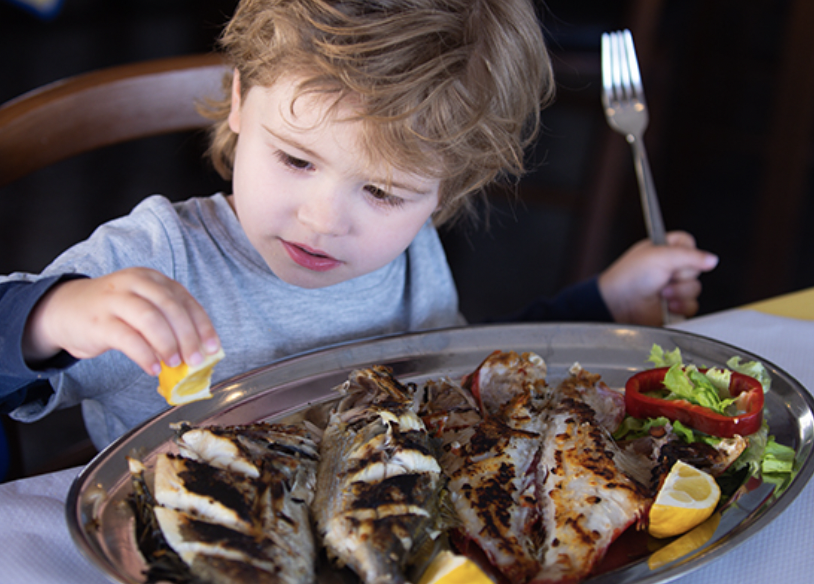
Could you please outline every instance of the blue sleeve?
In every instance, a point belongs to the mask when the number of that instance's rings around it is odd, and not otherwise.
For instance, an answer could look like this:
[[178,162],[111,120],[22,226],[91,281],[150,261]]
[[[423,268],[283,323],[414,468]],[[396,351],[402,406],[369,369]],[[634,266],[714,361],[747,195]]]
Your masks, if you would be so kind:
[[530,305],[518,312],[496,320],[500,322],[582,321],[599,322],[612,322],[613,318],[599,291],[598,281],[596,277],[569,286],[563,290],[554,298],[539,298]]
[[27,281],[7,281],[0,284],[0,362],[0,413],[7,413],[22,404],[29,390],[38,386],[44,386],[49,378],[74,364],[77,360],[64,351],[40,365],[37,369],[31,369],[25,361],[22,352],[22,339],[26,323],[33,308],[43,295],[59,282],[84,276],[72,274],[44,278],[33,282]]

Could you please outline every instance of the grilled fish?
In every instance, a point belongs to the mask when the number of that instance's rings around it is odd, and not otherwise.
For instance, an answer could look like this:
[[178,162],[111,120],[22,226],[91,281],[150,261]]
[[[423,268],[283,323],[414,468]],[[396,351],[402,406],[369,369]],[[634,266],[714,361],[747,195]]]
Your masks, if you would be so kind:
[[467,433],[456,427],[456,440],[468,435],[469,441],[459,445],[461,460],[444,470],[450,475],[449,492],[462,525],[455,530],[455,541],[462,551],[485,555],[492,567],[511,582],[572,582],[586,577],[614,538],[642,516],[649,502],[643,488],[615,464],[616,449],[608,431],[620,420],[619,401],[597,377],[577,367],[557,388],[547,385],[545,364],[537,354],[493,353],[462,382],[481,406],[481,420]]
[[547,412],[547,428],[541,446],[537,474],[539,494],[538,507],[542,519],[540,548],[543,553],[540,570],[534,582],[574,582],[588,576],[613,541],[632,524],[643,519],[650,502],[644,487],[625,474],[614,461],[618,451],[606,428],[601,425],[591,404],[597,403],[598,395],[597,378],[579,368],[560,384],[551,397],[551,406]]
[[162,454],[157,457],[155,466],[154,495],[156,503],[154,514],[166,542],[189,566],[192,574],[203,582],[224,583],[242,581],[277,583],[313,582],[315,578],[316,548],[310,524],[310,505],[315,484],[318,453],[317,446],[304,429],[298,427],[266,424],[219,428],[192,428],[184,424],[176,428],[180,455]]
[[440,532],[438,522],[444,480],[430,438],[422,421],[415,412],[414,388],[400,384],[385,366],[353,371],[341,390],[346,394],[331,416],[322,440],[316,494],[312,508],[319,533],[328,552],[339,564],[348,566],[367,584],[398,584],[406,581],[405,571],[410,564],[419,561],[421,553]]
[[532,415],[533,405],[524,400],[515,400],[504,412],[513,416],[506,419],[496,416],[487,417],[477,426],[470,441],[461,447],[461,465],[450,475],[449,486],[450,496],[461,526],[454,530],[454,540],[465,554],[472,544],[484,552],[493,566],[511,581],[525,582],[537,572],[538,563],[535,533],[537,524],[535,466],[542,430],[539,418]]
[[470,431],[468,441],[460,442],[465,433],[459,428],[456,435],[459,457],[454,465],[443,467],[450,477],[448,491],[461,526],[453,530],[453,538],[464,552],[478,549],[484,553],[493,567],[512,582],[525,582],[538,572],[539,560],[535,540],[538,521],[536,505],[535,466],[546,419],[540,414],[548,401],[549,389],[545,380],[547,371],[544,361],[538,355],[496,352],[491,355],[470,375],[464,378],[463,383],[471,392],[480,405],[481,419]]

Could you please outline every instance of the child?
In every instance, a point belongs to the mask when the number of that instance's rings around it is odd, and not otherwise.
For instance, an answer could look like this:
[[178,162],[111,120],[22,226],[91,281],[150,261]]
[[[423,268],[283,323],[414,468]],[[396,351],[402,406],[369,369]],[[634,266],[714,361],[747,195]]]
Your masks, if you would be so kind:
[[[213,126],[210,155],[217,169],[232,182],[234,192],[172,204],[160,195],[148,198],[125,217],[101,226],[90,238],[65,252],[40,275],[11,274],[0,285],[0,308],[5,323],[0,354],[0,399],[17,420],[32,421],[59,407],[81,403],[88,431],[96,447],[103,447],[129,429],[168,407],[155,388],[160,362],[196,364],[223,345],[227,356],[214,371],[217,381],[295,353],[357,338],[461,324],[455,287],[434,227],[465,211],[475,193],[502,176],[522,173],[523,150],[536,133],[540,108],[550,100],[554,85],[540,27],[529,0],[242,0],[220,40],[233,70],[225,101],[212,104]],[[552,304],[541,301],[525,314],[537,317],[600,318],[657,323],[659,295],[670,293],[673,311],[691,314],[697,309],[698,274],[715,266],[714,256],[697,250],[689,235],[677,233],[668,247],[636,246],[597,279],[584,283]]]

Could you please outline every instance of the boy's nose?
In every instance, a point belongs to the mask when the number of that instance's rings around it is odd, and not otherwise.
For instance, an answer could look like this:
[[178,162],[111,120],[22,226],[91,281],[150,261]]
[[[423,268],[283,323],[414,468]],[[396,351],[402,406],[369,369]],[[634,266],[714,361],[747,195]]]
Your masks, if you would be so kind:
[[328,189],[319,193],[309,193],[298,209],[298,219],[313,231],[322,235],[335,236],[346,235],[350,229],[349,213],[343,201],[347,199],[333,189]]

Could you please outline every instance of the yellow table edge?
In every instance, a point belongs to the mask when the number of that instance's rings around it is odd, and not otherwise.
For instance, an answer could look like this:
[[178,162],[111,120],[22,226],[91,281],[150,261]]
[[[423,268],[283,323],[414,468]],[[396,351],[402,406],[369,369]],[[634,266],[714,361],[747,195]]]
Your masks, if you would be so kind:
[[774,315],[805,320],[814,320],[814,288],[810,288],[742,306],[741,308]]

